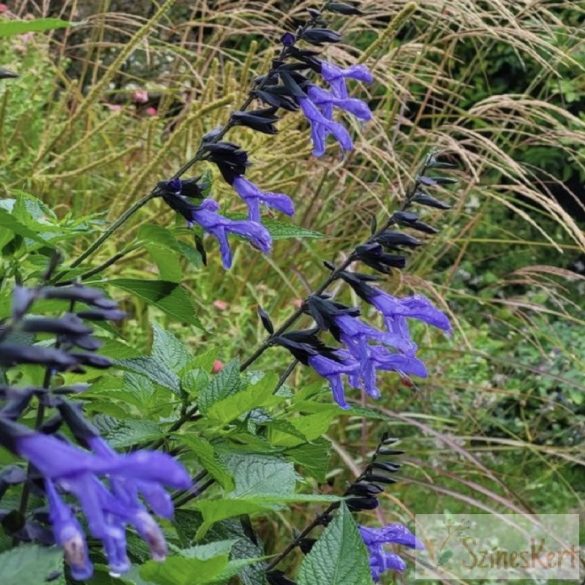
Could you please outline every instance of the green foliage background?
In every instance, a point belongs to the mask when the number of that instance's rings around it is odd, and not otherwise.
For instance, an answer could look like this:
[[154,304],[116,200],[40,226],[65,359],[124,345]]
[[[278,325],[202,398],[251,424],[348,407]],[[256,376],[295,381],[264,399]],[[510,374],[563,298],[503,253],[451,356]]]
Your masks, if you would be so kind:
[[[361,130],[355,153],[345,162],[332,153],[325,161],[312,160],[305,125],[299,115],[286,115],[275,138],[236,129],[229,137],[249,149],[254,163],[249,176],[270,190],[290,193],[299,208],[293,226],[276,219],[269,225],[276,239],[274,253],[269,258],[238,244],[234,270],[223,272],[213,243],[208,246],[209,266],[204,266],[190,234],[157,200],[150,203],[93,258],[68,275],[107,289],[131,315],[120,330],[104,329],[105,353],[119,360],[120,369],[109,375],[64,375],[64,383],[88,381],[93,387],[82,397],[99,428],[118,449],[155,442],[180,450],[185,461],[217,480],[214,487],[180,511],[176,525],[167,527],[178,553],[162,568],[148,562],[125,580],[131,583],[179,584],[185,574],[207,576],[187,584],[225,582],[238,573],[245,584],[262,583],[253,561],[276,551],[323,506],[323,494],[339,494],[364,463],[383,429],[402,439],[407,451],[402,481],[383,497],[382,518],[409,524],[416,513],[485,511],[561,513],[583,511],[583,444],[585,433],[583,302],[583,257],[584,99],[583,5],[577,2],[542,3],[468,0],[441,3],[420,0],[414,13],[399,25],[394,18],[406,5],[400,0],[365,0],[363,17],[340,21],[348,44],[328,50],[331,59],[348,63],[360,59],[373,68],[378,83],[361,91],[375,104],[376,121]],[[75,259],[109,222],[192,155],[203,133],[221,123],[247,92],[251,78],[265,70],[287,14],[300,16],[310,2],[245,2],[173,3],[155,20],[160,3],[151,2],[147,13],[105,1],[86,3],[56,2],[45,15],[29,2],[16,3],[15,12],[78,21],[73,29],[0,39],[0,63],[21,75],[0,85],[0,250],[0,318],[7,316],[14,281],[35,282],[54,247]],[[396,206],[425,154],[432,149],[451,151],[461,162],[460,187],[451,197],[454,209],[441,217],[441,233],[413,256],[408,271],[384,284],[396,293],[423,292],[451,314],[456,328],[451,340],[420,327],[416,335],[432,376],[411,389],[390,375],[382,381],[383,399],[370,405],[355,395],[353,409],[342,414],[331,402],[328,389],[310,373],[298,368],[276,396],[270,392],[289,362],[283,351],[274,348],[251,373],[239,377],[238,365],[265,336],[255,310],[261,304],[280,323],[323,278],[322,260],[339,258],[368,233],[372,216],[385,217]],[[234,214],[243,210],[210,168],[205,168],[213,194]],[[257,548],[233,518],[251,514],[267,548]],[[135,88],[146,88],[157,101],[157,117],[130,103]],[[170,436],[171,423],[195,400],[201,411]],[[40,373],[27,368],[7,374],[18,384],[35,384]],[[298,581],[308,585],[312,558],[307,557]],[[102,274],[90,273],[115,255],[120,259]],[[219,376],[210,373],[217,358],[227,363]],[[111,582],[103,566],[94,583]],[[133,557],[143,560],[145,553],[134,543]],[[331,525],[328,535],[352,527]]]

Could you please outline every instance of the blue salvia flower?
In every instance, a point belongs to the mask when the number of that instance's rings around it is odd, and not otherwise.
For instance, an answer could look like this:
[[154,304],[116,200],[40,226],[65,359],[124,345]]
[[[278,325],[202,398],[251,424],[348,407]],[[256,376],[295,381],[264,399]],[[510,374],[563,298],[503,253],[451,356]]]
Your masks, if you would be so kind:
[[420,295],[403,298],[398,298],[379,289],[374,289],[377,293],[370,297],[369,302],[383,315],[386,326],[389,332],[402,338],[409,347],[409,353],[414,354],[417,348],[410,335],[407,319],[415,319],[433,326],[447,333],[451,333],[451,325],[447,316],[439,310],[427,299]]
[[193,209],[191,217],[191,223],[196,223],[206,232],[216,238],[219,243],[223,266],[227,269],[231,267],[233,258],[231,249],[228,240],[228,234],[235,234],[245,238],[255,247],[265,253],[270,251],[272,243],[271,236],[264,226],[254,221],[246,220],[235,220],[227,218],[217,213],[219,207],[218,203],[210,199],[205,199],[200,205]]
[[314,147],[313,154],[316,158],[324,155],[326,150],[326,140],[331,133],[339,143],[342,150],[347,152],[353,150],[353,142],[349,133],[343,125],[325,116],[317,105],[307,96],[303,96],[296,99],[303,113],[311,125],[311,137]]
[[73,578],[77,580],[89,579],[93,573],[93,568],[88,556],[87,543],[81,527],[69,506],[59,496],[53,482],[45,479],[45,492],[47,497],[49,509],[49,516],[53,531],[55,542],[63,548],[66,561],[70,568]]
[[425,378],[428,374],[424,363],[416,357],[389,352],[384,346],[372,346],[366,343],[358,343],[351,344],[350,350],[359,364],[359,370],[349,378],[354,387],[362,389],[370,396],[375,399],[379,398],[381,394],[377,386],[377,374],[378,370],[398,372],[401,376],[414,376]]
[[307,91],[307,94],[313,103],[319,107],[327,119],[332,119],[334,107],[354,116],[361,121],[365,122],[372,119],[373,115],[369,107],[363,100],[347,97],[344,98],[338,97],[333,93],[311,84]]
[[360,526],[359,529],[361,536],[368,550],[370,558],[370,567],[373,580],[379,582],[383,573],[387,571],[404,571],[407,565],[399,555],[384,550],[384,544],[398,544],[415,549],[423,549],[424,547],[420,541],[405,527],[399,524],[391,524],[380,528],[371,528]]
[[343,377],[344,375],[349,376],[355,375],[359,367],[358,362],[347,352],[340,350],[335,353],[334,359],[323,355],[316,355],[308,358],[308,364],[321,376],[329,382],[333,397],[336,403],[343,409],[350,408],[345,399]]
[[295,210],[293,201],[286,194],[278,193],[264,192],[256,185],[243,176],[238,176],[233,182],[233,187],[238,194],[246,203],[249,213],[248,220],[260,223],[260,204],[270,207],[290,216],[294,215]]
[[403,375],[414,375],[425,378],[427,374],[424,364],[413,356],[391,353],[382,344],[389,345],[401,351],[406,351],[410,348],[408,342],[403,336],[378,330],[359,319],[359,309],[342,305],[331,300],[324,296],[313,296],[308,299],[307,309],[321,329],[330,330],[335,339],[345,344],[349,352],[360,367],[350,374],[350,381],[353,386],[364,390],[371,397],[376,398],[380,396],[376,380],[377,370],[396,371]]
[[[164,486],[185,489],[191,486],[191,481],[185,469],[168,454],[150,451],[139,451],[126,455],[117,454],[98,436],[88,437],[87,442],[93,452],[86,451],[51,436],[36,432],[11,421],[0,418],[0,440],[11,450],[30,462],[43,477],[46,484],[55,538],[65,548],[66,558],[74,562],[72,569],[79,575],[86,575],[92,571],[84,553],[85,545],[77,525],[57,493],[55,487],[75,495],[87,520],[90,534],[102,541],[111,572],[119,575],[128,570],[130,565],[126,552],[125,526],[132,525],[150,547],[153,558],[160,560],[166,556],[166,543],[162,532],[139,498],[141,494],[156,513],[168,517],[173,513],[169,498],[161,495]],[[108,479],[108,488],[101,480],[105,475]]]
[[[232,252],[228,240],[228,234],[235,234],[245,238],[253,245],[264,253],[268,253],[271,249],[272,239],[266,228],[256,221],[250,220],[234,220],[223,216],[218,213],[219,205],[216,201],[210,199],[196,200],[197,193],[201,196],[201,191],[195,188],[197,184],[193,183],[188,194],[184,193],[186,181],[178,179],[159,183],[163,200],[174,210],[185,218],[189,226],[198,225],[206,232],[216,238],[219,243],[223,266],[227,269],[232,265]],[[252,202],[252,207],[260,202]]]
[[431,325],[449,334],[452,330],[449,319],[446,314],[439,310],[426,298],[421,295],[415,295],[410,297],[398,298],[370,284],[376,279],[367,275],[342,271],[339,276],[350,285],[359,297],[375,307],[383,316],[388,332],[402,339],[404,344],[400,351],[409,355],[415,355],[418,346],[413,342],[408,325],[408,319],[415,319]]
[[321,75],[324,80],[328,82],[334,94],[338,97],[344,99],[349,97],[346,81],[348,79],[354,79],[366,83],[371,83],[375,80],[369,69],[364,65],[354,65],[347,68],[342,68],[334,64],[321,61]]

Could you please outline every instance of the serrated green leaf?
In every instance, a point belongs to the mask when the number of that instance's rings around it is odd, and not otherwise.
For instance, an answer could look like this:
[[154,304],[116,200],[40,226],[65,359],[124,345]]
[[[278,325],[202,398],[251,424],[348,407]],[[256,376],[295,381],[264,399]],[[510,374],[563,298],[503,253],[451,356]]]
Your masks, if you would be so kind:
[[210,500],[196,501],[193,506],[202,513],[204,520],[203,524],[197,529],[196,538],[202,538],[215,523],[238,516],[259,514],[278,509],[287,504],[302,502],[311,503],[330,503],[339,501],[339,498],[333,496],[313,495],[302,494],[282,495],[262,495],[243,498],[224,498],[220,500]]
[[235,485],[233,479],[232,474],[226,465],[221,462],[217,456],[215,450],[211,444],[203,438],[192,435],[183,434],[176,436],[180,443],[191,449],[193,455],[208,472],[227,491],[232,491]]
[[166,366],[171,370],[178,373],[189,363],[191,357],[189,351],[186,346],[171,333],[160,327],[157,323],[153,323],[153,334],[152,357]]
[[150,380],[178,394],[180,393],[180,384],[179,377],[171,370],[159,361],[151,357],[141,357],[124,360],[120,360],[117,364],[121,367],[144,376]]
[[109,281],[109,284],[136,296],[150,304],[158,308],[170,316],[184,323],[190,324],[203,329],[203,327],[195,314],[196,310],[188,293],[183,287],[176,283],[164,281],[151,281],[127,279],[117,279]]
[[170,282],[180,283],[182,280],[183,273],[177,252],[166,247],[151,243],[147,243],[145,246],[156,265],[161,279]]
[[63,572],[63,554],[60,548],[45,548],[35,545],[23,545],[0,554],[0,584],[5,585],[46,585],[48,577],[57,572]]
[[296,463],[304,468],[305,472],[313,477],[321,483],[326,481],[331,452],[331,443],[322,437],[313,442],[298,446],[287,450],[284,454]]
[[119,449],[126,448],[140,443],[152,441],[161,438],[162,434],[159,425],[153,421],[149,421],[133,419],[118,419],[105,415],[96,415],[93,420],[94,423],[101,433],[115,449]]
[[140,570],[140,576],[157,585],[208,585],[216,582],[223,571],[228,566],[229,560],[228,555],[224,554],[210,559],[202,560],[195,558],[189,558],[177,556],[170,557],[163,563],[152,561],[145,563]]
[[292,464],[279,458],[253,454],[232,454],[226,458],[226,464],[233,474],[235,484],[235,488],[230,497],[238,498],[268,494],[273,495],[290,495],[294,493],[297,477]]
[[298,585],[373,585],[370,570],[368,553],[353,517],[345,505],[342,505],[334,520],[330,523],[310,552],[305,558],[301,566],[298,579]]
[[208,386],[200,393],[199,400],[199,407],[202,413],[206,415],[211,407],[216,403],[238,392],[241,387],[241,381],[239,364],[239,360],[233,360],[226,365],[219,373],[214,376]]
[[0,209],[0,228],[4,228],[17,235],[32,239],[49,247],[54,247],[48,242],[39,235],[39,234],[22,223],[13,215],[2,209]]
[[263,219],[263,224],[268,230],[274,240],[295,239],[321,239],[325,237],[325,235],[316,231],[307,229],[297,225],[284,222],[277,220],[267,219]]
[[265,376],[255,384],[250,386],[243,390],[213,404],[209,409],[207,415],[208,417],[221,423],[226,424],[236,419],[241,415],[249,412],[255,408],[271,406],[283,401],[285,397],[274,395],[274,389],[278,382],[278,377],[275,373]]

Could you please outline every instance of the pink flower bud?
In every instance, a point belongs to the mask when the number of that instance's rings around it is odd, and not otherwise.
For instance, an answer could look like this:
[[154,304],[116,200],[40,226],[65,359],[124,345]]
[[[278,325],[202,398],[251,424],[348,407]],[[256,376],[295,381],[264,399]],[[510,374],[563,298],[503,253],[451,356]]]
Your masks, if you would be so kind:
[[137,104],[143,104],[147,103],[149,99],[149,95],[147,91],[145,90],[135,90],[132,95],[132,101]]
[[0,3],[0,14],[7,12],[9,9],[9,8],[6,4],[2,3]]
[[145,115],[149,117],[153,117],[157,116],[158,112],[156,108],[152,106],[145,109]]
[[212,373],[215,374],[219,373],[223,368],[224,366],[223,362],[219,360],[215,360],[212,367]]
[[216,300],[213,302],[213,306],[220,311],[224,311],[228,309],[230,305],[226,302],[221,300]]

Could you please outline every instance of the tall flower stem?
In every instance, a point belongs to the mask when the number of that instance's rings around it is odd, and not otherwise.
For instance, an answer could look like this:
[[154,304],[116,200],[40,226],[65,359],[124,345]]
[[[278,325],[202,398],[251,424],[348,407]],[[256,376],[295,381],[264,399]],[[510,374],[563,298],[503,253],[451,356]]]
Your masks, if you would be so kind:
[[[243,372],[247,369],[263,355],[265,351],[271,347],[275,338],[283,334],[299,320],[304,315],[304,309],[301,307],[294,312],[275,332],[267,337],[250,357],[242,363],[240,370]],[[340,266],[333,270],[326,280],[315,290],[309,296],[321,295],[332,283],[339,279],[341,273],[347,269],[355,260],[352,252],[348,257]],[[407,195],[399,210],[404,211],[408,209],[412,204],[420,185],[418,177]],[[375,238],[396,223],[394,213],[376,233],[371,236],[370,240]],[[424,174],[428,168],[428,161],[428,157],[417,177]],[[292,373],[292,369],[289,370],[288,374]]]
[[[156,186],[149,194],[136,202],[108,227],[105,232],[71,263],[68,269],[74,269],[98,251],[104,243],[128,221],[132,216],[159,194]],[[233,111],[226,124],[220,129],[212,134],[203,137],[195,155],[184,164],[178,170],[171,178],[176,179],[180,178],[185,174],[197,163],[204,159],[206,145],[219,142],[237,122]],[[262,89],[274,76],[281,65],[290,57],[290,47],[283,46],[277,58],[273,61],[271,69],[263,78],[250,89],[248,96],[237,111],[246,111],[256,99],[254,92]],[[297,31],[297,35],[300,39],[306,31],[317,23],[318,15],[314,15]],[[321,9],[325,9],[329,2],[325,1]]]

